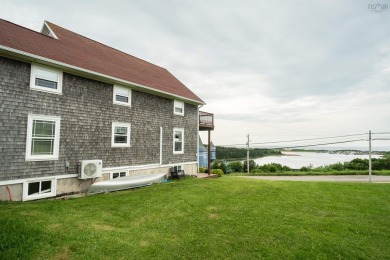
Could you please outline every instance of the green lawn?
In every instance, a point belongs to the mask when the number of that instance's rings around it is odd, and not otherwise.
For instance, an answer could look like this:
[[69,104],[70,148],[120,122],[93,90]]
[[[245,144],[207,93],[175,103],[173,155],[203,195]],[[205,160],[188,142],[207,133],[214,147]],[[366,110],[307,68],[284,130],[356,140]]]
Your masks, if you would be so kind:
[[[316,175],[367,175],[368,177],[369,172],[366,170],[352,170],[332,171],[328,171],[312,170],[307,172],[303,171],[297,171],[299,170],[295,171],[290,171],[268,172],[251,172],[250,171],[249,176],[295,176]],[[379,171],[372,171],[372,175],[389,176],[390,174],[390,170],[383,170]],[[247,176],[249,175],[245,172],[242,172],[238,173],[230,173],[231,176]]]
[[0,259],[39,259],[43,258],[64,259],[183,259],[221,259],[296,258],[337,259],[341,258],[380,259],[390,258],[390,185],[384,184],[352,183],[277,182],[246,179],[226,176],[218,179],[189,179],[133,190],[66,200],[51,200],[22,203],[0,203]]

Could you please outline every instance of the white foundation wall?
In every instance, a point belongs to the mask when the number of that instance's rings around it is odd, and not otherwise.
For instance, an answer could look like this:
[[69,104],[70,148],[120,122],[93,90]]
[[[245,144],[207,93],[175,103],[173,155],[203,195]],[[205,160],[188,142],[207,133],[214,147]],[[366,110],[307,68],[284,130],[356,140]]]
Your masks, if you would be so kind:
[[[145,170],[140,167],[138,169],[134,169],[131,167],[115,170],[107,171],[103,169],[103,173],[102,176],[96,179],[90,179],[82,180],[77,177],[64,178],[60,176],[52,177],[47,177],[56,180],[56,196],[58,196],[75,193],[79,193],[85,191],[95,182],[99,182],[105,180],[110,179],[113,172],[121,172],[125,171],[127,176],[132,176],[142,174],[150,174],[165,173],[168,179],[170,176],[170,171],[173,166],[180,166],[184,169],[185,175],[189,176],[196,175],[198,167],[197,163],[187,163],[185,164],[178,164],[166,166],[148,167]],[[19,183],[4,184],[3,186],[0,182],[0,200],[3,201],[23,201],[23,183],[28,181],[32,181],[33,179],[20,180]]]
[[[13,184],[0,186],[0,200],[3,201],[22,201],[23,191],[23,184],[21,183],[17,183],[19,184]],[[8,186],[8,190],[7,188]]]

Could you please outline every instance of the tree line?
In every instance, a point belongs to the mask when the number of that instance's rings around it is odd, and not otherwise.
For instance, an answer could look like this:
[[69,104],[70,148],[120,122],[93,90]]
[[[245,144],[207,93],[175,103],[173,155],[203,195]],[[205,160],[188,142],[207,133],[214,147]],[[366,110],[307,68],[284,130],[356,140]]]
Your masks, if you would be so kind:
[[[351,161],[342,163],[331,164],[331,165],[317,167],[315,168],[310,165],[301,167],[298,171],[305,172],[326,172],[349,171],[367,171],[369,166],[369,159],[364,159],[356,158]],[[242,172],[247,172],[247,160],[240,161],[236,161],[226,162],[222,160],[216,159],[212,164],[212,169],[221,169],[223,173]],[[288,166],[284,166],[280,164],[276,163],[272,163],[261,165],[256,164],[254,160],[251,159],[249,162],[249,171],[252,173],[275,173],[280,172],[293,171]],[[372,158],[372,170],[379,171],[386,171],[390,170],[390,153],[386,153],[382,158]]]
[[[246,148],[242,148],[226,147],[216,146],[216,159],[220,160],[243,159],[247,157],[247,150]],[[275,155],[281,155],[281,151],[279,150],[265,149],[256,148],[252,148],[254,149],[250,149],[250,158],[254,159],[266,156]]]

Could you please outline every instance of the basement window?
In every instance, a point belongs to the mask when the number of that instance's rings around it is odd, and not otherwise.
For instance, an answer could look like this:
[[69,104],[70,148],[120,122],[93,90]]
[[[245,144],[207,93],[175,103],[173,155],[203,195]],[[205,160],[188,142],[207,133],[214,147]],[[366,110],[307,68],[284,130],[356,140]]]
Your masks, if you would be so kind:
[[184,102],[178,101],[179,100],[174,100],[174,114],[176,115],[180,115],[184,116]]
[[114,147],[130,147],[130,129],[131,125],[127,123],[121,123],[113,122],[112,125],[112,139],[111,146]]
[[127,176],[126,172],[116,172],[111,174],[111,179],[120,178],[118,177],[123,177]]
[[46,198],[56,196],[56,183],[55,179],[46,179],[44,180],[38,180],[28,181],[24,183],[23,184],[23,199],[24,201],[28,200],[32,200]]
[[32,64],[31,66],[30,89],[58,94],[62,94],[62,71],[49,67],[41,65],[36,64]]
[[119,105],[127,106],[131,106],[131,89],[114,85],[113,90],[113,103]]

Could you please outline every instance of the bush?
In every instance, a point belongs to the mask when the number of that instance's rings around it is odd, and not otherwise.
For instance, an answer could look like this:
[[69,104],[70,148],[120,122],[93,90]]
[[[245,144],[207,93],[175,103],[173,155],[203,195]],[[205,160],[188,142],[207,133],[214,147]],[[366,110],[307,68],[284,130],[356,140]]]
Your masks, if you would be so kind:
[[239,161],[234,161],[229,163],[230,168],[232,171],[233,172],[243,172],[243,164]]
[[[249,171],[251,171],[255,169],[256,167],[257,169],[257,165],[254,160],[250,159],[252,160],[249,160]],[[247,160],[245,160],[243,165],[244,171],[245,172],[247,172]]]
[[199,172],[201,173],[205,173],[206,172],[206,168],[202,167],[199,167]]
[[253,170],[250,172],[253,174],[262,174],[263,172],[261,169],[257,168]]
[[222,173],[227,173],[227,166],[223,161],[221,162],[220,163],[218,168],[222,170],[224,172]]
[[275,165],[271,165],[269,169],[270,172],[273,173],[277,172],[278,170],[278,169]]
[[217,160],[215,160],[212,164],[212,169],[221,169],[223,173],[226,173],[227,171],[227,164],[226,166],[225,162]]
[[282,166],[281,164],[275,163],[269,163],[271,164],[266,164],[256,167],[259,169],[264,172],[269,173],[267,172],[273,173],[286,171],[290,171],[291,170],[290,168],[286,166]]
[[333,170],[340,171],[344,170],[344,164],[340,163],[338,163],[330,165],[330,168]]
[[215,174],[219,177],[223,176],[224,174],[224,172],[220,169],[212,169],[211,172],[211,174]]
[[219,160],[214,160],[211,164],[211,168],[214,169],[219,169]]
[[300,171],[303,172],[309,172],[310,170],[310,168],[306,166],[304,166],[300,168]]

